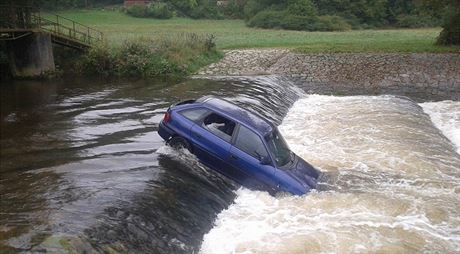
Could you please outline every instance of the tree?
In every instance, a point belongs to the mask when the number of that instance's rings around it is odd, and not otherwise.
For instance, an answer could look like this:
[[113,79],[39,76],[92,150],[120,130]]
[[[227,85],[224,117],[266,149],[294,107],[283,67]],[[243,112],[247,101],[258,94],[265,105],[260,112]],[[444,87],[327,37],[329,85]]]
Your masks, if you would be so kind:
[[460,45],[460,0],[422,0],[423,4],[427,5],[437,10],[442,10],[443,8],[447,9],[442,27],[443,29],[440,34],[438,38],[436,43],[440,45]]
[[301,16],[316,16],[317,12],[316,8],[313,3],[309,0],[289,0],[288,3],[287,10],[289,14]]

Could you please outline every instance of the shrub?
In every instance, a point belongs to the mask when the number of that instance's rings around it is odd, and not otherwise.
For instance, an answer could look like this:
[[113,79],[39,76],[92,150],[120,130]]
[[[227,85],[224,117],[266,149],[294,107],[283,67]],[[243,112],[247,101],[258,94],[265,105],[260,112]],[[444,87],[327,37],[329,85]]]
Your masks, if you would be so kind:
[[134,5],[128,8],[127,7],[126,13],[134,17],[146,17],[147,15],[147,7],[145,6],[138,5]]
[[151,4],[150,4],[147,9],[146,12],[147,17],[155,18],[160,19],[169,19],[173,17],[173,13],[170,9],[168,5],[165,3],[159,2],[155,2]]
[[351,25],[347,23],[344,19],[338,16],[313,16],[291,15],[284,11],[263,11],[260,12],[248,21],[248,26],[254,27],[267,28],[281,28],[290,30],[313,31],[343,31],[351,29]]
[[170,9],[168,5],[165,3],[159,2],[156,2],[152,3],[147,6],[134,5],[130,7],[126,10],[126,13],[134,17],[142,17],[146,18],[147,17],[151,18],[164,19],[168,19],[173,17],[173,13]]
[[114,48],[109,48],[105,43],[92,48],[77,61],[77,71],[84,74],[91,75],[126,77],[152,77],[160,75],[167,75],[182,76],[192,72],[204,65],[216,60],[220,55],[215,49],[215,37],[211,35],[203,36],[191,33],[183,33],[185,34],[171,35],[160,39],[152,40],[141,40],[125,41],[120,47]]
[[286,15],[286,12],[280,11],[272,11],[268,10],[266,11],[262,11],[258,13],[247,22],[247,25],[250,27],[271,28],[282,28],[282,26],[283,20]]
[[311,17],[294,15],[288,15],[283,18],[282,23],[282,28],[292,30],[296,30],[313,31],[317,30],[317,25],[318,18],[315,16]]
[[194,19],[223,19],[224,17],[223,15],[215,5],[207,4],[203,4],[191,10],[189,16]]
[[100,44],[95,46],[94,46],[85,53],[77,62],[76,67],[76,71],[82,73],[93,75],[110,76],[115,74],[116,66],[116,57],[113,51],[109,48],[107,44]]
[[244,14],[245,20],[249,21],[251,19],[258,13],[266,8],[266,7],[261,1],[255,0],[249,0],[246,4],[244,8]]
[[243,4],[239,4],[237,0],[230,0],[226,6],[222,7],[224,15],[229,18],[240,19],[244,18],[244,6]]
[[345,21],[342,17],[336,16],[319,16],[318,19],[317,29],[315,30],[322,31],[342,31],[351,30],[351,25]]
[[399,27],[410,28],[431,27],[440,25],[440,21],[432,17],[427,16],[415,15],[401,15],[397,17],[397,21],[396,25]]

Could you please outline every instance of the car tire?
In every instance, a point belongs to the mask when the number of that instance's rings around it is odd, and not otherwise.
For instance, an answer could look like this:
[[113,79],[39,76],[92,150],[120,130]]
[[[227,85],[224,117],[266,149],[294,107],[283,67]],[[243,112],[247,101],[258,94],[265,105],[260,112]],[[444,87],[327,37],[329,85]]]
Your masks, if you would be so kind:
[[175,136],[169,140],[167,144],[173,148],[178,150],[181,149],[185,148],[186,149],[190,152],[192,152],[191,147],[191,146],[187,140],[179,136]]

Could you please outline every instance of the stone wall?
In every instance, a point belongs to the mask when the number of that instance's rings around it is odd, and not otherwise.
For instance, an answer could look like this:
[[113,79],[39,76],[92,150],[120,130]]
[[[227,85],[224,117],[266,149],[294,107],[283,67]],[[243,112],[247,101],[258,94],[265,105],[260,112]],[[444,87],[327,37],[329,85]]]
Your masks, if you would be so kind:
[[460,54],[431,54],[427,53],[413,54],[365,53],[308,54],[291,53],[287,50],[269,49],[261,50],[240,50],[228,51],[223,60],[204,69],[200,74],[211,75],[262,75],[271,74],[289,76],[296,80],[298,84],[311,92],[347,94],[394,94],[409,95],[417,98],[450,99],[460,100]]

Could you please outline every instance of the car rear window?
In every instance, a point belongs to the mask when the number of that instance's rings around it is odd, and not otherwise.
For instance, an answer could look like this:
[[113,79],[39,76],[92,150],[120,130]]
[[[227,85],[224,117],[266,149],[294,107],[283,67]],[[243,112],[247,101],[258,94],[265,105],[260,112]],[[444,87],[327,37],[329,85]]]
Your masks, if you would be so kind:
[[200,120],[207,114],[210,112],[208,109],[202,108],[195,108],[193,109],[188,109],[180,111],[179,114],[183,115],[183,116],[192,121],[196,122]]
[[205,118],[203,122],[203,126],[212,133],[230,143],[236,124],[232,121],[220,115],[215,113],[211,113],[210,115]]

